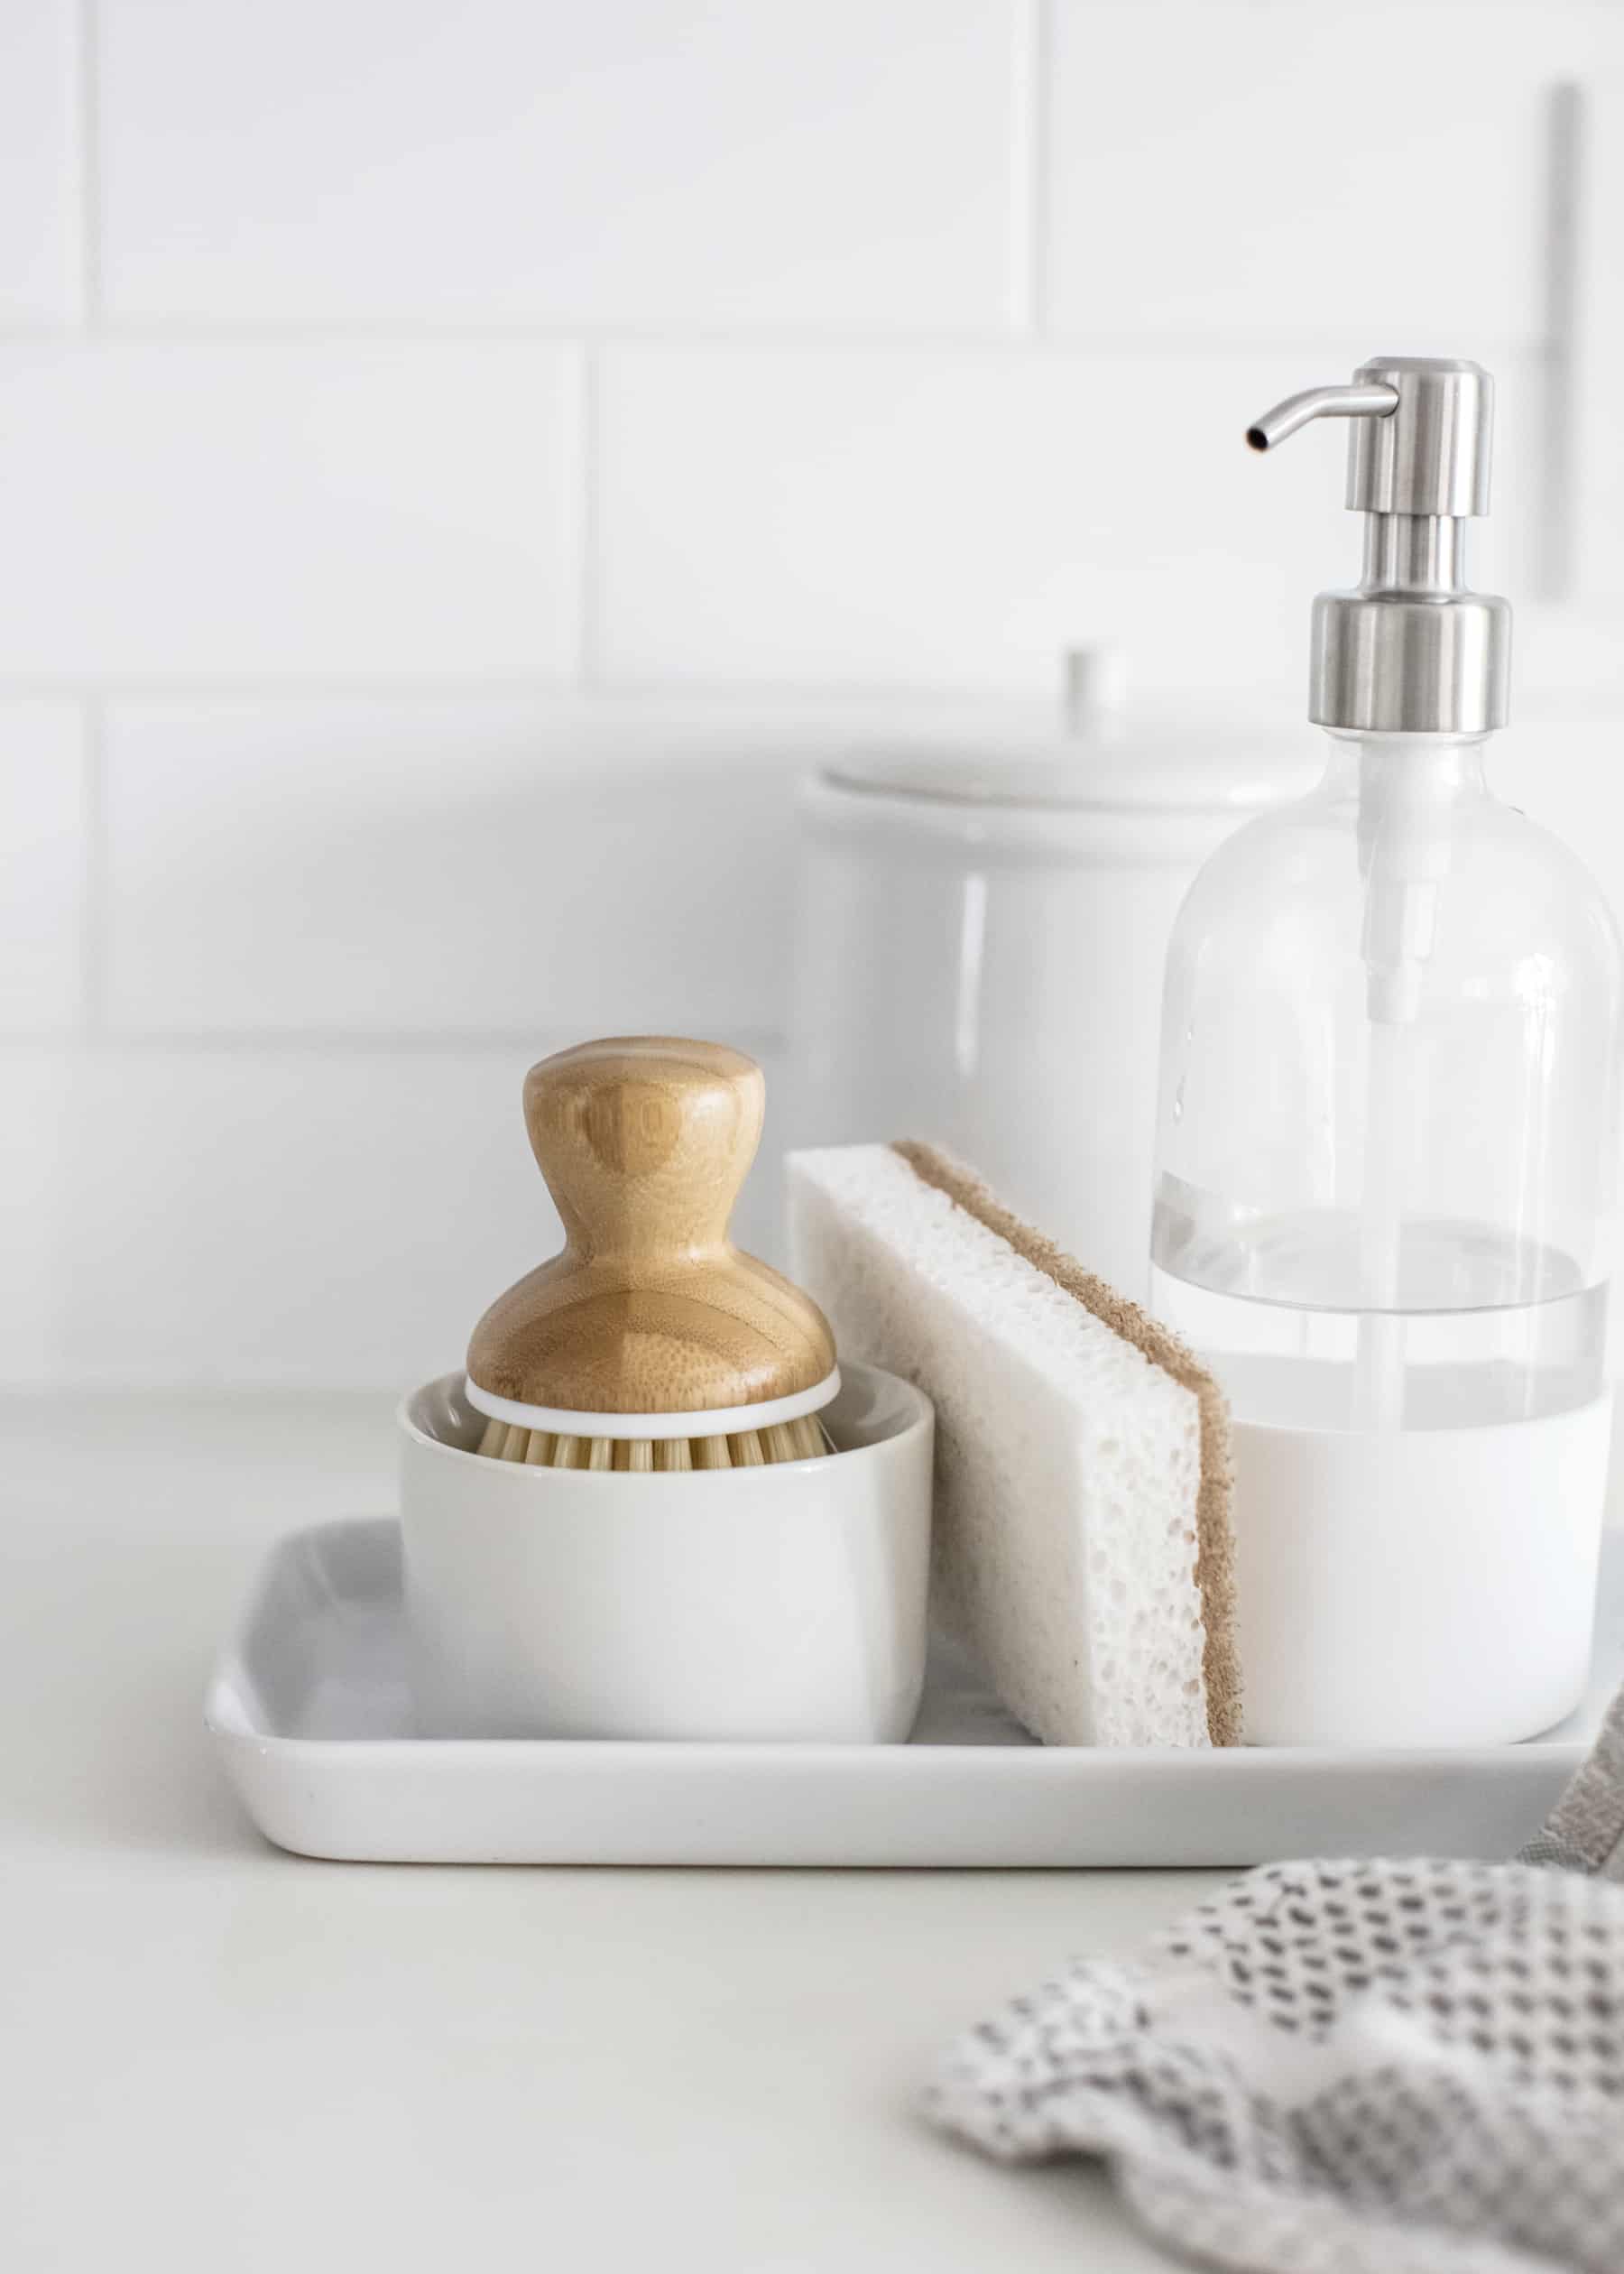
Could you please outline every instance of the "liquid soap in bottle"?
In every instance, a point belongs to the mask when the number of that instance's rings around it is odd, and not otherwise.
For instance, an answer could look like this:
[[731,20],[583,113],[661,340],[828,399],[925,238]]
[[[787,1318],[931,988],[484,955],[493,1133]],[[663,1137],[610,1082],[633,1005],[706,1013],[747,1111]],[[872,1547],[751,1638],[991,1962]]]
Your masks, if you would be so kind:
[[1348,506],[1366,516],[1362,581],[1315,602],[1310,715],[1330,735],[1327,771],[1315,792],[1241,829],[1197,876],[1176,923],[1166,977],[1152,1261],[1154,1308],[1209,1360],[1229,1392],[1235,1425],[1237,1548],[1248,1736],[1264,1742],[1471,1745],[1520,1740],[1558,1722],[1577,1705],[1587,1672],[1611,1413],[1605,1363],[1608,1254],[1618,1142],[1621,950],[1601,892],[1572,851],[1491,794],[1483,772],[1488,737],[1506,718],[1510,610],[1465,585],[1466,527],[1488,510],[1493,382],[1472,363],[1393,357],[1367,363],[1351,384],[1290,397],[1248,433],[1260,451],[1326,415],[1350,421]]

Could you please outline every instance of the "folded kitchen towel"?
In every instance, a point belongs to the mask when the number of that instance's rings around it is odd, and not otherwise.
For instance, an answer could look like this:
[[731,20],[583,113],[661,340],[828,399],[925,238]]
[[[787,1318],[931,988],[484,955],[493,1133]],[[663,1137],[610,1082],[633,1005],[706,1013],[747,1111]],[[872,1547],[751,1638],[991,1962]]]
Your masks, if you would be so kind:
[[1624,2274],[1624,1692],[1592,1754],[1538,1836],[1515,1862],[1496,1865],[1436,1860],[1288,1863],[1264,1867],[1234,1882],[1130,1963],[1081,1962],[953,2048],[927,2099],[937,2122],[1011,2163],[1082,2152],[1109,2158],[1127,2202],[1150,2232],[1177,2255],[1244,2274]]

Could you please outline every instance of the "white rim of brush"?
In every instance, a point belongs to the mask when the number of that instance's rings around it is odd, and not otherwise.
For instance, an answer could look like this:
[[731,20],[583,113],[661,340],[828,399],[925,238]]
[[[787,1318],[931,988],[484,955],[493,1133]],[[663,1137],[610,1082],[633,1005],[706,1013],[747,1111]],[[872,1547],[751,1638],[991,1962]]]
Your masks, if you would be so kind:
[[837,1366],[824,1380],[808,1390],[771,1400],[725,1409],[661,1414],[606,1414],[529,1404],[487,1392],[465,1374],[466,1393],[470,1403],[487,1417],[522,1428],[559,1435],[633,1441],[707,1437],[746,1433],[789,1423],[821,1410],[838,1393],[842,1380]]

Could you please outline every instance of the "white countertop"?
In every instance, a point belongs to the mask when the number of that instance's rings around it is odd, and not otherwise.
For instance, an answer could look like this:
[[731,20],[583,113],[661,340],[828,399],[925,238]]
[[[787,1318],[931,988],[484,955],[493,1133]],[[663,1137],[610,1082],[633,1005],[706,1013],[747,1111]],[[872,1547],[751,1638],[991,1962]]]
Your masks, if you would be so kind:
[[709,2274],[1087,2268],[1119,2274],[1168,2263],[1129,2230],[1101,2174],[1076,2167],[1005,2172],[938,2140],[912,2113],[915,2091],[943,2042],[1075,1952],[1124,1951],[1226,1876],[1217,1872],[947,1873],[467,1869],[315,1864],[272,1850],[241,1816],[204,1740],[199,1703],[209,1659],[264,1545],[281,1529],[392,1506],[393,1445],[386,1400],[214,1397],[0,1404],[7,1478],[0,1682],[6,1708],[0,1881],[9,1955],[0,1974],[0,2224],[7,2269],[92,2269],[148,2260],[173,2274],[374,2267],[396,2274],[489,2263],[703,2269]]

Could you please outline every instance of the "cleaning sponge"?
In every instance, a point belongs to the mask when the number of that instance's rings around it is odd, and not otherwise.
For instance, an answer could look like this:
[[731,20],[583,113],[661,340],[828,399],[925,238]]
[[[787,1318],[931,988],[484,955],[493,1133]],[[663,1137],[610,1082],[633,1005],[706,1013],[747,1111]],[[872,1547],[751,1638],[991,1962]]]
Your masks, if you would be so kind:
[[1047,1742],[1124,1746],[1232,1744],[1241,1737],[1227,1411],[1216,1383],[1170,1334],[1009,1213],[966,1169],[926,1145],[872,1145],[793,1153],[787,1165],[795,1273],[831,1318],[841,1352],[905,1375],[937,1404],[937,1482],[934,1585],[939,1618],[977,1657],[1008,1707]]

